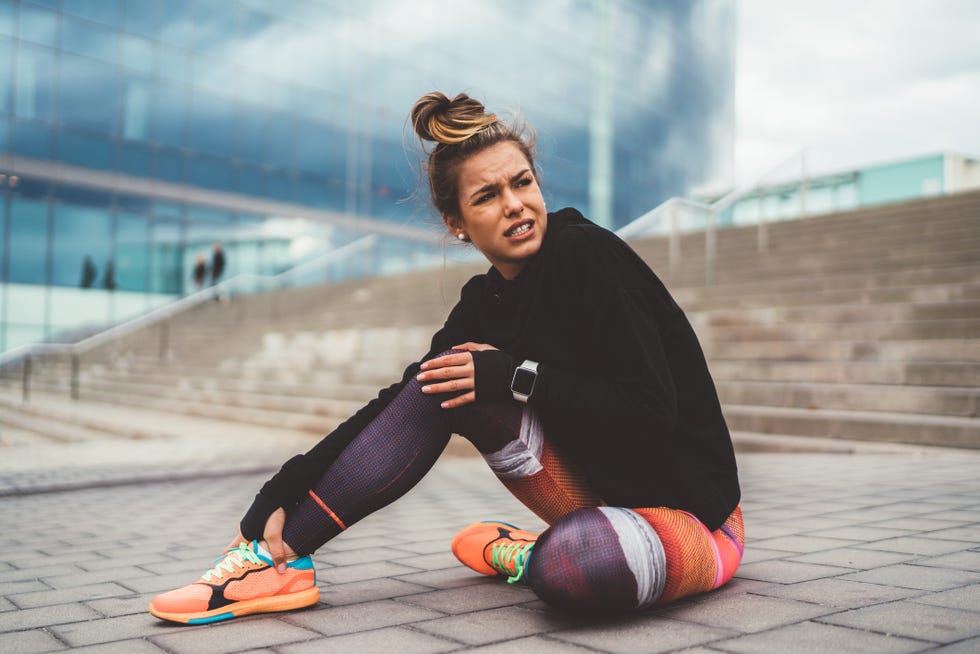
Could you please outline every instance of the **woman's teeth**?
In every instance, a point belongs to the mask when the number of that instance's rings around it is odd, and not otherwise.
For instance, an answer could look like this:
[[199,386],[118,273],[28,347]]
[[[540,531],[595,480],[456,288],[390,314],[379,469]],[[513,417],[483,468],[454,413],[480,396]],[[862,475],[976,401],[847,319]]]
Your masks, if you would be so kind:
[[507,236],[518,236],[523,234],[527,232],[531,229],[531,223],[525,223],[507,231]]

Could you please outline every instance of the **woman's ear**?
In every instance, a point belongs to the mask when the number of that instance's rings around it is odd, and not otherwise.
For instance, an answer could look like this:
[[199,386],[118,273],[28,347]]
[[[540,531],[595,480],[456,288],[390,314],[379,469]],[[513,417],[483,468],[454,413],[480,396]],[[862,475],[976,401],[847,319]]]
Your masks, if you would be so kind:
[[445,224],[449,230],[454,232],[458,231],[460,225],[460,221],[456,218],[448,214],[442,213],[442,218]]

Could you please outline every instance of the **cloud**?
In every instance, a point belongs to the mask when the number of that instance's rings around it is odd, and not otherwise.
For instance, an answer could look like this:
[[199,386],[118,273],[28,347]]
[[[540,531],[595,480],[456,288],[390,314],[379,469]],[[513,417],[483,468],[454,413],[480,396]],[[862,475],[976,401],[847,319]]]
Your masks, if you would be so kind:
[[980,39],[976,38],[980,17],[980,3],[963,0],[893,2],[872,0],[859,3],[829,0],[816,4],[800,1],[739,0],[736,87],[736,176],[740,182],[749,181],[780,158],[806,146],[811,170],[825,171],[946,150],[980,155],[980,122],[975,119],[980,103]]

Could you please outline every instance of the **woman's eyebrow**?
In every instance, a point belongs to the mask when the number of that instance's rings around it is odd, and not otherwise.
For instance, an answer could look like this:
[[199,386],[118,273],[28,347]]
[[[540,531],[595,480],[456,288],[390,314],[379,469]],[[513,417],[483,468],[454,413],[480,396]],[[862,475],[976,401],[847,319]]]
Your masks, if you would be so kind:
[[[497,184],[492,182],[486,184],[473,192],[469,197],[469,199],[496,188]],[[518,180],[530,172],[530,169],[526,168],[520,171],[511,177],[509,181],[512,183]]]

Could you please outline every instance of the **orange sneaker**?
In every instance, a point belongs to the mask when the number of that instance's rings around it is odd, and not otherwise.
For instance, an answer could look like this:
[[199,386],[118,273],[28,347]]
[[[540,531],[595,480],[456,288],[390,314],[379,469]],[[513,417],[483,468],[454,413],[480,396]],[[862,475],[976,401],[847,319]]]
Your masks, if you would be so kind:
[[258,546],[257,540],[229,549],[216,561],[216,565],[193,584],[155,596],[149,606],[149,612],[160,619],[189,624],[203,624],[225,620],[253,613],[283,611],[312,605],[319,601],[319,591],[315,584],[315,572],[312,561],[308,556],[287,563],[287,570],[283,575],[277,572],[268,553]]
[[523,531],[508,523],[487,521],[475,523],[461,530],[454,538],[451,546],[453,554],[466,566],[484,575],[492,576],[500,574],[507,575],[509,584],[523,579],[528,560],[538,536],[530,532]]

